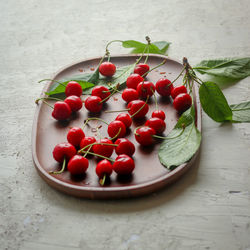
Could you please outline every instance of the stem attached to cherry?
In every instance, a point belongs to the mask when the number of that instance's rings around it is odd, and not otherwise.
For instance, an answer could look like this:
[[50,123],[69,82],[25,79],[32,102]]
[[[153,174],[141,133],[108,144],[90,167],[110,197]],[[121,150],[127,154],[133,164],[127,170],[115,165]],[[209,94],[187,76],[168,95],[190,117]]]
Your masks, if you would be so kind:
[[62,174],[60,173],[64,172],[66,164],[66,159],[64,156],[63,164],[61,170],[57,171],[50,171],[49,174]]

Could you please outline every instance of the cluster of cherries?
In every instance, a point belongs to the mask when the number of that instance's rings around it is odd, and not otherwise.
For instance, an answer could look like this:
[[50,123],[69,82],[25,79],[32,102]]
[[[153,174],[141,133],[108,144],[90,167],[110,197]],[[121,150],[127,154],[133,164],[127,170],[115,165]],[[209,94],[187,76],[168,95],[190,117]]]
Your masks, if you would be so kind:
[[[135,147],[133,143],[124,137],[128,128],[131,126],[133,118],[143,118],[148,113],[149,109],[147,102],[151,96],[155,96],[155,92],[164,97],[172,96],[174,108],[180,113],[188,109],[192,103],[192,99],[184,85],[176,87],[166,78],[159,79],[155,84],[144,79],[150,70],[149,65],[140,63],[135,66],[134,73],[129,76],[126,81],[126,87],[122,93],[122,99],[127,103],[127,109],[128,113],[120,113],[113,122],[109,122],[107,132],[111,139],[105,138],[97,140],[92,136],[85,136],[82,128],[78,127],[74,127],[69,130],[67,136],[67,142],[57,144],[53,151],[53,156],[56,161],[64,165],[60,171],[51,173],[56,174],[64,172],[66,161],[67,163],[67,170],[73,175],[77,175],[85,173],[88,168],[89,163],[86,157],[89,154],[104,160],[99,161],[96,167],[96,174],[100,179],[100,183],[103,185],[107,176],[108,178],[114,170],[119,175],[126,175],[131,174],[135,167],[134,160],[131,158],[135,151]],[[80,98],[82,91],[81,85],[76,82],[72,81],[67,84],[65,89],[65,93],[67,97],[64,101],[57,101],[54,105],[52,116],[58,120],[64,120],[69,118],[72,112],[80,110],[82,106],[82,101]],[[152,112],[152,117],[145,122],[144,126],[138,127],[135,131],[135,138],[138,143],[144,146],[150,145],[154,143],[154,138],[164,138],[160,136],[166,128],[164,111],[158,109]],[[97,113],[101,111],[103,105],[114,93],[119,92],[115,86],[111,92],[106,86],[95,86],[92,90],[91,96],[87,97],[84,103],[86,109],[92,113]],[[99,71],[103,76],[110,77],[114,75],[116,71],[116,66],[110,62],[105,62],[100,64]],[[109,158],[113,153],[114,149],[118,157],[114,160]],[[98,118],[87,118],[85,125],[92,119],[102,120]]]

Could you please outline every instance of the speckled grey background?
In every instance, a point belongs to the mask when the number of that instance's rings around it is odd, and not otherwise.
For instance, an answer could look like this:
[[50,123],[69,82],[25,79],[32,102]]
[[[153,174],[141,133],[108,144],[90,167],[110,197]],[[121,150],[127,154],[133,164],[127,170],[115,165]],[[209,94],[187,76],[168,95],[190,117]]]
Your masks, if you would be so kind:
[[[67,0],[25,0],[21,1],[9,0],[0,2],[1,17],[0,22],[0,82],[1,86],[0,111],[0,249],[32,249],[61,250],[82,249],[86,250],[133,249],[188,249],[192,250],[209,249],[250,249],[250,124],[218,124],[203,115],[203,134],[202,149],[198,160],[189,172],[174,185],[152,195],[136,199],[117,201],[96,201],[82,200],[67,196],[52,189],[37,175],[32,162],[31,151],[31,131],[35,107],[34,100],[40,95],[43,85],[36,82],[41,79],[50,77],[59,69],[75,61],[102,55],[105,44],[112,39],[133,39],[143,41],[145,35],[149,35],[153,41],[166,40],[172,42],[169,52],[170,57],[180,60],[186,55],[192,65],[206,58],[241,56],[250,56],[250,5],[248,0],[209,0],[205,1],[161,0],[115,1]],[[249,79],[245,79],[236,85],[225,89],[224,92],[230,103],[238,102],[250,99]],[[127,53],[115,44],[112,48],[112,53]]]

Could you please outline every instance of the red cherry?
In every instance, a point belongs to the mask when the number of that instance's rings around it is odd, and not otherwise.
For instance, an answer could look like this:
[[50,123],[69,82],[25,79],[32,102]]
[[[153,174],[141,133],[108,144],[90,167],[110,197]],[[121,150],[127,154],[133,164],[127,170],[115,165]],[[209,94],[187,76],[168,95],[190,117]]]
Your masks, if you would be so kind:
[[140,75],[141,76],[142,76],[147,72],[151,69],[150,68],[148,64],[144,64],[140,63],[141,64],[137,64],[134,69],[134,73],[136,73]]
[[79,146],[81,141],[85,136],[85,135],[82,129],[78,127],[73,127],[68,131],[67,138],[68,142],[70,143],[76,147],[78,147]]
[[174,100],[175,98],[175,97],[181,93],[187,93],[187,90],[185,86],[183,85],[175,87],[171,90],[171,96]]
[[74,81],[70,81],[70,83],[69,81],[65,89],[65,93],[67,97],[73,95],[79,96],[79,98],[82,94],[82,88],[80,84],[78,82]]
[[160,95],[165,97],[170,96],[171,92],[172,88],[173,90],[173,86],[171,82],[171,81],[165,78],[161,78],[163,79],[159,79],[156,83],[156,90]]
[[97,113],[101,111],[103,104],[101,103],[102,99],[100,97],[96,96],[89,96],[85,101],[85,105],[86,109],[93,113]]
[[[135,101],[131,101],[127,106],[127,108],[130,110],[128,111],[130,115],[134,117],[135,118],[141,118],[145,117],[145,116],[147,113],[149,109],[148,104],[141,100],[133,100]],[[135,115],[133,116],[133,114],[135,114],[141,107],[142,109]],[[144,104],[145,106],[142,108],[142,107]]]
[[104,76],[110,77],[114,75],[116,71],[116,67],[113,63],[107,62],[103,62],[99,67],[99,72]]
[[186,93],[182,93],[177,96],[176,97],[173,102],[173,105],[175,109],[179,112],[183,112],[187,110],[187,109],[191,107],[192,103],[192,99],[190,95]]
[[126,127],[127,128],[129,128],[130,127],[132,123],[132,119],[131,119],[130,115],[129,115],[126,113],[122,113],[118,115],[115,119],[115,120],[119,120],[119,121],[123,122]]
[[119,175],[127,175],[132,173],[135,167],[134,160],[132,158],[125,154],[121,154],[116,158],[114,163],[113,166],[113,170]]
[[140,82],[144,81],[144,78],[138,74],[132,74],[127,78],[126,83],[126,84],[128,88],[132,88],[136,90],[137,86]]
[[125,138],[120,138],[115,141],[116,146],[117,145],[119,146],[115,147],[115,151],[117,155],[125,154],[129,156],[132,156],[133,155],[135,151],[135,147],[133,143],[127,139]]
[[63,101],[66,102],[70,107],[72,112],[75,112],[81,109],[82,107],[82,101],[80,97],[73,95],[72,95],[68,97]]
[[144,126],[137,129],[135,134],[135,138],[138,143],[144,146],[148,146],[153,144],[154,142],[153,134],[154,136],[156,132],[154,129],[146,126]]
[[130,88],[126,88],[122,93],[122,99],[127,102],[128,102],[139,99],[139,95],[137,91],[137,90]]
[[[89,147],[85,147],[88,145],[95,143],[96,141],[95,137],[91,136],[86,136],[88,137],[85,137],[81,140],[80,145],[81,150],[83,148],[85,148],[85,151],[88,151]],[[92,152],[93,152],[93,145],[89,151]]]
[[164,111],[160,110],[155,110],[157,111],[153,111],[151,116],[154,117],[161,118],[159,119],[165,120],[165,115]]
[[122,122],[118,120],[114,120],[116,121],[112,121],[108,126],[108,133],[111,138],[115,137],[116,135],[116,138],[124,137],[126,133],[126,127],[123,122]]
[[83,174],[85,173],[87,169],[89,164],[88,160],[84,157],[80,155],[76,155],[72,157],[68,163],[67,168],[68,171],[73,175],[78,175]]
[[54,105],[54,108],[52,114],[53,118],[55,118],[55,119],[60,121],[61,120],[65,120],[69,118],[71,114],[72,113],[69,105],[65,102],[61,101],[57,101]]
[[71,144],[66,142],[64,143],[60,143],[56,145],[53,151],[53,156],[56,161],[60,163],[62,163],[64,160],[65,157],[67,161],[68,160],[70,159],[76,154],[76,150],[75,147]]
[[149,97],[153,95],[155,90],[155,86],[152,82],[146,81],[139,83],[137,87],[137,91],[140,97],[143,98],[147,98],[149,95]]
[[103,102],[105,102],[110,98],[108,98],[111,94],[108,88],[104,86],[95,86],[92,90],[92,91],[91,95],[93,96],[97,96],[101,98],[102,100],[105,99],[107,99]]
[[[93,151],[96,155],[97,154],[107,157],[110,157],[112,155],[114,148],[114,146],[110,145],[110,146],[108,145],[96,144],[94,145],[93,146]],[[99,140],[95,143],[102,143],[109,144],[113,144],[112,141],[106,138]]]
[[165,130],[166,126],[165,122],[161,119],[156,117],[154,118],[150,118],[150,119],[146,121],[145,126],[147,126],[154,129],[157,134],[160,134]]
[[105,176],[110,176],[112,174],[113,168],[111,163],[107,159],[103,159],[105,160],[102,160],[97,164],[96,168],[96,172],[97,176],[101,179]]

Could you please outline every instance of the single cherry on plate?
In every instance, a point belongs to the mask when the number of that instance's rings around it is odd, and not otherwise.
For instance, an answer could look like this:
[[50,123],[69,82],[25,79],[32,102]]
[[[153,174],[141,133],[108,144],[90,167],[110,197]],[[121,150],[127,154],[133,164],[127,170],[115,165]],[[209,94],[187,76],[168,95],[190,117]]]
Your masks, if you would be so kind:
[[93,152],[93,146],[91,146],[87,147],[87,146],[96,142],[96,141],[95,137],[91,136],[87,136],[83,138],[80,143],[80,148],[82,148],[80,149],[85,148],[85,152],[86,151],[90,150],[88,151]]
[[89,164],[88,160],[84,157],[80,155],[74,155],[69,161],[67,166],[67,170],[73,175],[80,175],[85,173],[87,169]]
[[174,100],[176,96],[182,93],[187,93],[187,88],[183,85],[175,87],[171,90],[171,96]]
[[137,74],[132,74],[127,78],[126,82],[127,88],[132,88],[136,90],[137,89],[137,85],[141,82],[145,80],[144,79],[141,75]]
[[139,127],[135,132],[135,138],[138,143],[143,146],[149,146],[153,144],[154,142],[154,137],[153,137],[156,133],[154,129],[146,126],[141,126],[143,127]]
[[108,177],[112,174],[113,170],[113,167],[111,163],[106,159],[99,161],[98,163],[95,170],[97,175],[100,179],[104,178],[105,177],[103,176]]
[[52,117],[59,121],[68,119],[70,116],[72,112],[70,107],[66,102],[62,101],[57,101],[54,105],[53,111],[52,113]]
[[142,81],[144,82],[139,83],[137,87],[137,91],[140,97],[143,98],[147,98],[149,95],[149,97],[153,95],[155,91],[155,86],[152,82],[146,81]]
[[174,100],[173,103],[174,108],[179,112],[180,112],[180,113],[185,111],[189,108],[191,107],[192,103],[192,99],[190,95],[186,93],[182,93],[178,95],[177,95]]
[[101,110],[103,105],[101,101],[103,100],[100,97],[96,96],[90,96],[88,97],[87,97],[85,101],[85,105],[86,109],[93,113],[99,113]]
[[165,117],[165,112],[161,110],[156,110],[154,111],[153,111],[151,116],[153,117],[151,118],[155,117],[159,118],[163,120],[165,120],[166,116]]
[[173,90],[173,85],[170,80],[169,80],[165,78],[163,78],[159,79],[156,83],[156,90],[159,94],[160,95],[164,97],[166,97],[170,96],[171,92],[172,88]]
[[77,147],[81,146],[80,145],[81,140],[85,137],[85,135],[82,129],[78,127],[72,127],[68,132],[67,134],[67,138],[68,142],[72,144],[73,146]]
[[119,175],[128,175],[132,173],[135,167],[134,160],[132,158],[125,154],[121,154],[116,158],[114,163],[113,166],[113,170]]
[[105,99],[104,103],[105,102],[110,98],[108,98],[111,94],[108,88],[104,86],[95,86],[92,90],[92,91],[91,95],[93,96],[97,96],[101,98],[103,100]]
[[136,73],[140,75],[141,76],[147,76],[145,75],[150,69],[150,68],[148,64],[144,64],[140,63],[136,65],[134,69],[134,73]]
[[118,115],[115,119],[116,120],[123,122],[127,129],[128,128],[132,125],[132,120],[130,115],[126,113],[122,113]]
[[[149,109],[148,104],[145,102],[141,100],[133,100],[135,101],[131,101],[127,106],[127,108],[130,110],[128,111],[131,116],[131,117],[136,118],[141,118],[145,117],[145,116],[147,113]],[[137,111],[140,110],[139,112]],[[137,112],[139,113],[136,113]]]
[[53,157],[57,162],[61,163],[65,160],[63,159],[70,160],[75,154],[76,156],[76,151],[75,147],[71,144],[67,142],[63,143],[60,143],[55,146],[52,155],[53,153]]
[[165,122],[161,119],[156,117],[155,118],[151,118],[146,121],[145,126],[147,126],[154,129],[156,133],[156,134],[160,134],[165,130],[166,126]]
[[65,93],[67,97],[73,95],[79,96],[79,98],[82,94],[82,88],[80,84],[78,82],[74,81],[70,81],[66,86],[65,91]]
[[69,96],[63,101],[66,102],[70,107],[72,112],[74,112],[79,111],[82,107],[82,101],[80,97],[73,95]]
[[[101,139],[96,142],[96,143],[100,143],[98,144],[93,145],[93,151],[94,153],[102,156],[109,157],[112,155],[114,148],[112,141],[106,138],[102,139]],[[110,144],[112,145],[107,145]]]
[[103,62],[99,67],[99,71],[103,76],[110,77],[114,75],[116,71],[116,67],[113,63],[109,62]]
[[129,155],[127,156],[131,156],[133,155],[135,151],[135,147],[133,143],[129,140],[125,138],[120,138],[115,141],[116,146],[117,145],[119,146],[115,147],[115,151],[117,155],[124,154]]
[[117,138],[124,137],[126,133],[126,127],[122,121],[116,120],[114,121],[112,121],[108,126],[108,135],[112,138]]
[[125,102],[129,103],[128,102],[139,99],[139,95],[137,91],[138,90],[136,90],[132,88],[125,88],[122,93],[122,98]]

